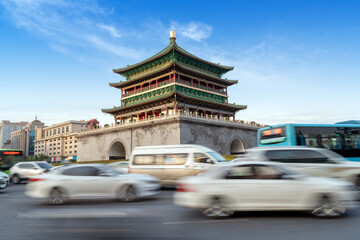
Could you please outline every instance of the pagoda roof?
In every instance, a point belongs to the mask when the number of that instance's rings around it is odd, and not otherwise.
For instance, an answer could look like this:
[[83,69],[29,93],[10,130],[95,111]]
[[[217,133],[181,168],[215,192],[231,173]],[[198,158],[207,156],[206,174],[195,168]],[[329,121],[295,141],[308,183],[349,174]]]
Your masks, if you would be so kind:
[[116,106],[118,107],[114,106],[113,108],[107,109],[101,109],[102,112],[107,113],[113,113],[117,111],[126,109],[138,106],[139,105],[141,105],[147,102],[151,102],[155,100],[158,100],[163,99],[167,97],[175,94],[176,92],[174,91],[169,93],[165,95],[164,95],[157,99],[153,99],[145,102],[142,102],[140,103],[127,106]]
[[144,78],[157,73],[165,70],[174,66],[177,66],[185,70],[192,71],[196,71],[196,73],[200,74],[200,75],[214,79],[216,82],[221,83],[227,86],[230,86],[238,83],[238,80],[231,80],[219,78],[209,74],[202,70],[191,65],[179,62],[175,60],[174,61],[160,67],[160,68],[144,73],[144,74],[130,80],[118,82],[110,83],[108,84],[112,87],[120,88],[125,87],[131,85]]
[[[153,100],[158,100],[163,99],[170,96],[175,94],[184,98],[189,99],[198,100],[198,99],[187,96],[180,93],[176,91],[172,92],[168,93],[170,94],[164,95],[160,98],[147,101],[148,102],[143,102],[136,104],[128,106],[114,106],[113,108],[107,109],[101,109],[102,112],[106,113],[110,113],[110,114],[118,111],[127,109],[135,107],[141,105],[145,103],[155,101]],[[212,102],[204,100],[202,100],[200,101],[207,102],[213,105],[219,105],[225,107],[231,108],[236,111],[241,110],[247,109],[247,105],[239,105],[226,103],[222,103]]]
[[[138,63],[132,65],[128,65],[127,67],[117,69],[113,69],[113,72],[116,73],[120,74],[127,78],[128,81],[130,79],[128,74],[130,71],[141,67],[166,55],[170,53],[174,53],[173,55],[175,55],[175,53],[178,53],[194,60],[202,63],[213,68],[218,69],[215,71],[218,71],[220,76],[225,73],[229,71],[234,69],[234,67],[232,66],[227,66],[214,63],[207,61],[196,56],[190,53],[182,48],[176,44],[175,37],[171,37],[170,40],[170,44],[165,48],[151,57],[145,60]],[[176,60],[174,56],[171,60],[172,62]],[[197,71],[199,70],[198,68]]]

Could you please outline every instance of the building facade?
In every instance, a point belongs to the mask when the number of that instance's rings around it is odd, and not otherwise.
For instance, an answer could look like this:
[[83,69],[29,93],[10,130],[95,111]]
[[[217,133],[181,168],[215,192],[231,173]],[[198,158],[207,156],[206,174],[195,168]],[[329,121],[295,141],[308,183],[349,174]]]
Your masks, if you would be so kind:
[[25,127],[26,124],[28,124],[28,122],[11,122],[6,120],[2,120],[0,124],[0,149],[5,149],[5,146],[3,146],[7,143],[7,147],[8,145],[7,141],[8,143],[9,139],[11,142],[11,133],[14,131],[20,130],[21,128]]
[[36,119],[35,120],[27,124],[22,128],[20,130],[14,131],[11,134],[11,148],[14,149],[22,149],[25,156],[33,156],[34,154],[34,142],[36,138],[36,132],[44,127],[44,123]]
[[169,45],[157,54],[139,63],[112,71],[125,77],[125,81],[108,84],[112,87],[119,89],[121,93],[121,105],[108,109],[102,109],[102,112],[113,115],[114,119],[112,126],[94,129],[79,133],[78,137],[79,141],[78,150],[79,161],[91,161],[113,159],[129,158],[132,150],[137,146],[177,144],[200,144],[211,148],[223,154],[235,154],[243,152],[245,148],[256,147],[256,131],[260,126],[243,122],[235,119],[236,112],[246,109],[247,105],[228,104],[227,88],[237,83],[237,80],[224,80],[221,76],[234,68],[206,61],[188,52],[177,45],[174,32],[171,32]]
[[36,133],[36,139],[34,142],[35,146],[34,147],[35,155],[44,155],[61,160],[68,159],[77,159],[77,136],[79,132],[86,130],[86,121],[77,121],[71,120],[40,129]]

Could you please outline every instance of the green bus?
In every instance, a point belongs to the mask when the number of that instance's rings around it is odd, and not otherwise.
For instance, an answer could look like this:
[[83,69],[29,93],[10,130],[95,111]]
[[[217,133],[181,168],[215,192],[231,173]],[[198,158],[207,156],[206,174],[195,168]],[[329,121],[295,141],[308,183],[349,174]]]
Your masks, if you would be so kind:
[[0,170],[4,171],[9,169],[11,167],[16,163],[24,160],[23,150],[19,149],[0,149]]

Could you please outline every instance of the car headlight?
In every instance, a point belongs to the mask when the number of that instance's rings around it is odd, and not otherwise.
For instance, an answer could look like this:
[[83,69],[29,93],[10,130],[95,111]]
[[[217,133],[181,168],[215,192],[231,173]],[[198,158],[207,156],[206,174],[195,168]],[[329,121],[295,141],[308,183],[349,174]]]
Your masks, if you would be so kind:
[[10,178],[7,176],[2,177],[5,179],[6,179]]

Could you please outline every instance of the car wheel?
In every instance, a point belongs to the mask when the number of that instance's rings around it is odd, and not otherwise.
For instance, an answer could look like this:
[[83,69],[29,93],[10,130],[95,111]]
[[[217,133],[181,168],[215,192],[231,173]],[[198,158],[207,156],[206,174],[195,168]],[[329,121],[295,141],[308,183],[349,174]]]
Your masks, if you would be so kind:
[[312,212],[313,215],[317,217],[339,217],[345,214],[346,208],[340,207],[333,203],[332,199],[327,196],[322,196],[319,200],[317,206]]
[[53,189],[52,189],[49,195],[48,202],[51,204],[55,205],[59,205],[64,204],[67,197],[66,197],[65,193],[61,189],[55,188]]
[[20,177],[19,179],[18,174],[17,176],[16,174],[12,176],[11,179],[11,183],[15,184],[19,184],[20,182]]
[[117,198],[121,201],[125,202],[129,202],[137,200],[137,195],[135,187],[131,185],[128,185],[120,190],[118,194],[117,193],[118,197]]
[[208,208],[202,211],[203,214],[208,217],[229,217],[233,215],[235,213],[232,210],[225,207],[224,206],[224,201],[220,198],[213,198],[213,199]]

